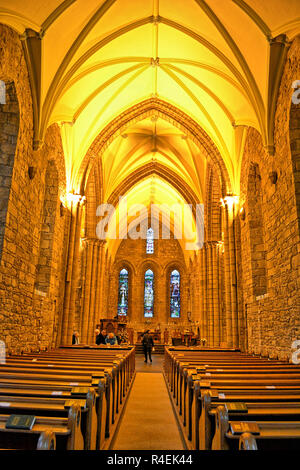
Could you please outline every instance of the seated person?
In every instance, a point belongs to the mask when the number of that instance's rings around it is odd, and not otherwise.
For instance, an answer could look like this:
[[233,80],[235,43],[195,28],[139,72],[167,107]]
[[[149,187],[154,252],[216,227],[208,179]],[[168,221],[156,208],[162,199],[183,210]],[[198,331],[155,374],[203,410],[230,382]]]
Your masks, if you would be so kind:
[[79,335],[78,331],[75,331],[72,336],[72,345],[77,344],[79,344]]
[[100,330],[96,330],[96,332],[98,332],[97,336],[96,337],[96,343],[97,345],[106,344],[105,340],[106,338],[106,331],[104,330],[103,329],[100,333]]
[[112,332],[108,334],[105,340],[106,345],[107,344],[114,345],[118,344],[117,339],[113,332]]

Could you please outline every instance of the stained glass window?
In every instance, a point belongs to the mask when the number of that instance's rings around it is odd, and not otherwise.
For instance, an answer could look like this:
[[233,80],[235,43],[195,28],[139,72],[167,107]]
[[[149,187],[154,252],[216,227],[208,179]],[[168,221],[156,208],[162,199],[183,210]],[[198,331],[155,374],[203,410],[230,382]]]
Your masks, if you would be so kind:
[[173,270],[171,273],[170,280],[170,310],[171,318],[179,318],[180,316],[180,274],[177,270]]
[[154,275],[153,271],[149,269],[145,273],[144,295],[144,317],[153,317],[154,295]]
[[146,254],[153,254],[154,252],[154,232],[152,228],[149,228],[147,231],[146,249]]
[[118,315],[127,315],[128,313],[128,272],[126,269],[122,269],[119,274],[119,285],[118,306]]

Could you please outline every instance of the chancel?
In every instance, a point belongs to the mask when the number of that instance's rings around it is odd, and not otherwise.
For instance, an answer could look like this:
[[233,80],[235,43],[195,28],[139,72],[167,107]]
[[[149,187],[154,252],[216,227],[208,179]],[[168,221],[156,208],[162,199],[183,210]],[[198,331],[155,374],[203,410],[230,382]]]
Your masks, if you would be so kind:
[[[300,423],[300,0],[25,0],[0,0],[0,449],[89,450],[180,450],[299,449]],[[139,467],[138,457],[123,462]],[[122,463],[123,456],[116,454],[111,463]]]

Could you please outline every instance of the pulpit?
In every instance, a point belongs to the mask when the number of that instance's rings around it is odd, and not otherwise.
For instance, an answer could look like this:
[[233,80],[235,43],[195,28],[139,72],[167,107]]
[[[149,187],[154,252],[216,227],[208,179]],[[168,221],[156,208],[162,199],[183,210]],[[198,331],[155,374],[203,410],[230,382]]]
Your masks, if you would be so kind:
[[106,330],[107,334],[111,332],[117,334],[118,330],[120,330],[126,327],[126,323],[122,317],[117,318],[119,319],[114,318],[112,319],[101,319],[100,322],[100,330]]

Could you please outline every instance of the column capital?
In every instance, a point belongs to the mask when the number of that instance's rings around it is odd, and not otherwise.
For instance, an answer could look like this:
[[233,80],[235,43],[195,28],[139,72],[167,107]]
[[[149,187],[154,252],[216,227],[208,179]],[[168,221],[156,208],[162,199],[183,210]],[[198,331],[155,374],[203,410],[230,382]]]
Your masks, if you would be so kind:
[[105,245],[106,241],[107,240],[102,240],[97,238],[91,237],[83,237],[85,238],[81,238],[82,242],[87,245],[92,246],[97,246],[101,247]]

